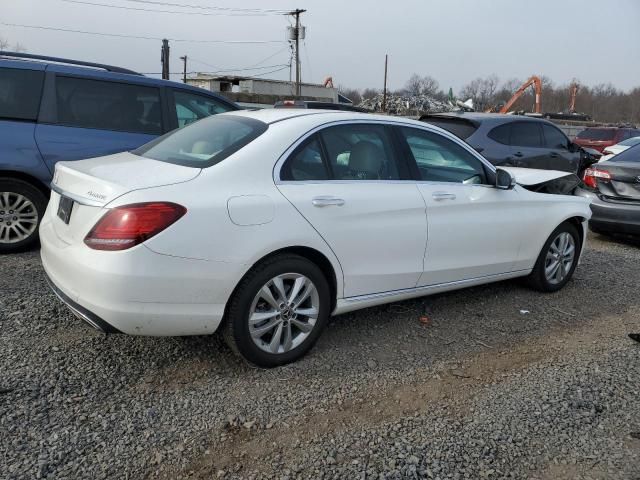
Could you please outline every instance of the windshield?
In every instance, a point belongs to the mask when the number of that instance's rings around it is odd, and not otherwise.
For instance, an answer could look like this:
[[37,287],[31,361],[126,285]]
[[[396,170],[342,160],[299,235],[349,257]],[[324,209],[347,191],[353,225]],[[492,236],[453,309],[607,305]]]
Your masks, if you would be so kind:
[[232,115],[216,115],[205,118],[190,125],[169,133],[147,144],[132,152],[143,157],[190,167],[205,168],[218,163],[242,148],[266,131],[269,126],[265,123],[254,119]]
[[602,141],[613,140],[616,132],[614,129],[602,129],[588,128],[584,130],[577,135],[577,138],[589,140]]
[[635,146],[631,147],[616,155],[610,160],[606,163],[612,162],[610,163],[617,162],[615,163],[624,162],[640,162],[640,144]]
[[633,137],[618,143],[619,144],[617,145],[630,147],[638,144],[639,142],[640,144],[640,137]]

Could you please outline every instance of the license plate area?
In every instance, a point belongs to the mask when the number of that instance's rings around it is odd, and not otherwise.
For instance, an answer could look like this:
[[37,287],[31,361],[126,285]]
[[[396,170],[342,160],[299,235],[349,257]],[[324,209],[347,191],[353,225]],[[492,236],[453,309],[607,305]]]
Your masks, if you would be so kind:
[[70,198],[61,195],[60,199],[57,212],[57,216],[62,220],[64,224],[69,224],[71,215],[73,209],[74,201]]

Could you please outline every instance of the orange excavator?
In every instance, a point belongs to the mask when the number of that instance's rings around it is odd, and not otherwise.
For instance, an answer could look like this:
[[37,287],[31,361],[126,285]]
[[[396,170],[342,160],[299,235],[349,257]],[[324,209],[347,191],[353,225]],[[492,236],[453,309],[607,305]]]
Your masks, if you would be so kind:
[[573,114],[576,113],[575,108],[576,98],[579,87],[579,86],[578,82],[574,80],[571,84],[570,87],[570,98],[569,113]]
[[528,79],[500,109],[498,113],[507,113],[513,105],[524,93],[530,86],[534,86],[535,96],[535,113],[541,113],[541,104],[542,84],[541,79],[537,76],[533,75]]

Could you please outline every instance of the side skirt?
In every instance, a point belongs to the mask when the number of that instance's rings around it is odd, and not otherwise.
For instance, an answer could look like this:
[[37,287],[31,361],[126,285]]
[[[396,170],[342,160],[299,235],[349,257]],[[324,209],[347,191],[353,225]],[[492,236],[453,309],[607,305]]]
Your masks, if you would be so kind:
[[336,315],[360,309],[429,295],[479,285],[525,276],[531,272],[531,269],[480,277],[458,281],[412,288],[339,299],[332,315]]

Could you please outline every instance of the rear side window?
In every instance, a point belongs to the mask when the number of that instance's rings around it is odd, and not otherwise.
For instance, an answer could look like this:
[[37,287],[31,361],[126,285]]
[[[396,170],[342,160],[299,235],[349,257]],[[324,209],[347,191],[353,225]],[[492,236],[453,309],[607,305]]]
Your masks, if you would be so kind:
[[514,146],[529,147],[542,147],[543,143],[542,141],[540,127],[537,122],[516,122],[511,125],[511,130],[510,145]]
[[609,141],[614,139],[617,130],[610,129],[587,128],[578,134],[576,138],[582,139],[600,141]]
[[328,180],[329,176],[323,157],[321,147],[316,135],[300,147],[294,153],[285,164],[281,174],[282,180],[295,181]]
[[505,145],[509,145],[511,132],[511,124],[504,124],[494,128],[488,133],[488,137],[497,142]]
[[61,125],[136,133],[159,135],[162,131],[160,97],[159,88],[136,85],[71,77],[57,76],[56,81],[56,90],[58,114],[57,123]]
[[462,139],[467,139],[476,131],[478,127],[470,121],[464,119],[446,118],[436,118],[424,117],[423,121],[441,128],[448,131],[453,134]]
[[392,141],[389,134],[389,130],[382,125],[368,124],[348,124],[329,127],[321,131],[320,134],[328,155],[329,166],[335,180],[397,180],[401,178],[400,172],[402,168],[395,154]]
[[20,120],[37,120],[44,78],[44,72],[24,69],[6,69],[2,68],[0,76],[0,118],[4,118]]
[[226,112],[233,109],[229,106],[212,98],[183,91],[177,90],[173,90],[178,127],[182,127],[201,119],[212,115]]
[[269,126],[265,123],[254,119],[233,115],[216,115],[204,119],[194,124],[181,129],[175,130],[153,141],[132,152],[143,157],[180,165],[198,168],[205,168],[218,163],[244,147],[265,132]]
[[555,149],[569,146],[568,145],[568,140],[564,134],[558,129],[552,126],[545,124],[542,125],[545,141],[545,147]]

